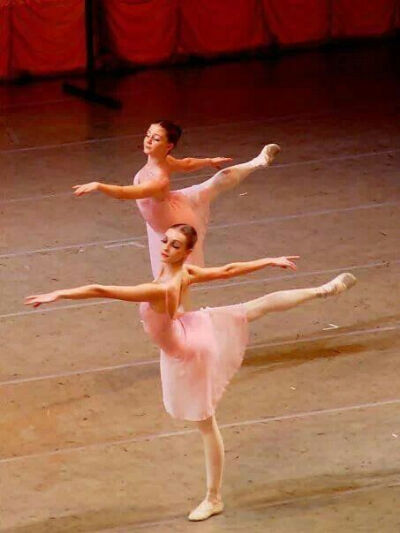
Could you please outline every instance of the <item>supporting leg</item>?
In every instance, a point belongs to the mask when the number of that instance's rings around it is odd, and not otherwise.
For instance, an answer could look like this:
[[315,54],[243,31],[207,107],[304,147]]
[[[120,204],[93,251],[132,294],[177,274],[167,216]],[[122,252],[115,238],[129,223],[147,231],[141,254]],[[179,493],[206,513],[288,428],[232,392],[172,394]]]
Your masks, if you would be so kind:
[[[224,459],[224,447],[221,435],[214,416],[197,423],[202,436],[204,446],[207,480],[207,493],[205,499],[189,515],[189,520],[200,521],[222,512],[224,507],[221,496],[221,489]],[[351,273],[343,273],[324,285],[317,287],[281,291],[269,294],[247,302],[243,304],[249,321],[255,320],[270,312],[287,310],[306,302],[318,298],[325,298],[332,295],[336,295],[349,289],[356,283],[356,279]]]
[[207,519],[211,516],[222,512],[224,508],[221,497],[221,489],[224,459],[224,447],[222,438],[214,416],[205,420],[199,421],[197,424],[203,440],[206,467],[207,487],[207,493],[205,499],[201,502],[199,506],[190,513],[188,518],[192,521],[199,521]]
[[223,169],[217,173],[212,177],[201,184],[201,187],[207,190],[210,200],[212,201],[220,194],[238,186],[241,182],[257,169],[264,168],[270,165],[280,150],[279,146],[275,144],[269,144],[264,147],[258,156],[250,161]]
[[308,301],[318,298],[324,298],[333,295],[339,294],[352,287],[356,283],[356,279],[351,273],[345,273],[338,276],[329,282],[319,287],[288,290],[275,292],[247,302],[244,305],[247,315],[247,319],[251,321],[255,320],[270,312],[286,311]]

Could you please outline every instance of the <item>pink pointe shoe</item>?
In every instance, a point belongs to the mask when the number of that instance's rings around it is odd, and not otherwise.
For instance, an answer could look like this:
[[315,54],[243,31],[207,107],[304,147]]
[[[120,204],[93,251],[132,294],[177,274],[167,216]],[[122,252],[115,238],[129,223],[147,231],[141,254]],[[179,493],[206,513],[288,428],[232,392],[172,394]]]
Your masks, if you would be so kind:
[[200,521],[205,520],[209,518],[214,515],[219,514],[223,511],[224,505],[222,501],[216,502],[218,503],[213,503],[205,498],[189,515],[188,518],[191,521]]
[[340,294],[345,291],[350,289],[356,284],[357,280],[353,274],[349,273],[342,273],[333,279],[329,282],[321,286],[318,290],[318,295],[323,298]]
[[268,144],[263,148],[258,156],[253,160],[261,169],[270,165],[281,150],[280,146],[276,144]]

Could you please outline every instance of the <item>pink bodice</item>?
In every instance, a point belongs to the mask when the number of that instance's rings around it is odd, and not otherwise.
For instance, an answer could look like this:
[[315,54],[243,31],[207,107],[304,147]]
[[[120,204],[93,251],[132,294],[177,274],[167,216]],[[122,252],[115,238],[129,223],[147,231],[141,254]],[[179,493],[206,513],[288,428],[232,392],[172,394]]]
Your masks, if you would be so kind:
[[164,200],[160,201],[153,198],[146,198],[136,200],[137,205],[145,221],[158,233],[164,233],[170,227],[175,224],[182,223],[189,224],[197,229],[199,227],[198,218],[192,206],[188,201],[185,195],[179,191],[172,191],[167,194]]
[[[170,226],[180,223],[188,224],[194,227],[198,234],[198,240],[193,252],[189,255],[187,262],[200,266],[204,265],[203,245],[208,223],[210,202],[209,191],[204,183],[175,191],[168,192],[163,200],[159,201],[153,198],[146,198],[137,200],[137,205],[145,221],[146,221],[150,256],[153,275],[157,277],[160,271],[160,264],[161,242],[162,236]],[[135,174],[134,185],[152,178],[145,178],[139,181],[139,175]]]
[[173,319],[166,313],[161,313],[154,311],[149,303],[144,302],[140,304],[140,313],[145,331],[156,345],[167,354],[172,357],[184,360],[191,356],[195,345],[192,335],[200,329],[205,318],[202,311],[178,313]]
[[[196,213],[192,202],[188,201],[188,197],[184,192],[178,191],[169,191],[163,200],[158,200],[154,198],[145,198],[136,200],[138,208],[145,221],[158,233],[163,233],[172,225],[180,223],[184,223],[194,226],[198,232],[203,228],[198,228],[199,224],[199,217]],[[139,179],[139,174],[135,174],[134,184],[142,183],[151,180],[151,178]]]

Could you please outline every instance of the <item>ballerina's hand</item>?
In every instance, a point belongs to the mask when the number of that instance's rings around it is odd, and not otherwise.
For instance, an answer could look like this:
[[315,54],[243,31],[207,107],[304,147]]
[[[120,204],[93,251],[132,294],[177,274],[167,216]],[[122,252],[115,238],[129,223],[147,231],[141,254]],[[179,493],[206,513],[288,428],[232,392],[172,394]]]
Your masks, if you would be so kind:
[[294,261],[300,258],[300,256],[281,256],[283,257],[274,258],[273,262],[273,266],[277,266],[283,268],[288,268],[295,271],[297,270],[297,266]]
[[233,159],[231,158],[220,157],[210,158],[210,165],[215,168],[218,169],[220,169],[224,164],[232,162]]
[[89,183],[78,185],[73,186],[75,196],[79,197],[80,196],[84,195],[97,190],[98,188],[99,182],[89,182]]
[[24,304],[27,305],[31,305],[36,308],[45,303],[50,303],[56,301],[58,297],[57,291],[54,291],[49,293],[36,295],[32,295],[25,298],[25,300]]

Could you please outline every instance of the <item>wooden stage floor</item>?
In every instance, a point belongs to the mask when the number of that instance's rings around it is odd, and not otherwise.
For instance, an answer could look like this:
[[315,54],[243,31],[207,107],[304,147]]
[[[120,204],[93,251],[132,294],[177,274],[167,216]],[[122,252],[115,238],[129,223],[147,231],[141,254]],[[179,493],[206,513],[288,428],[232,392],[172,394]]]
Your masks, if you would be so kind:
[[[107,82],[103,89],[124,100],[121,113],[89,105],[62,94],[59,80],[41,81],[25,87],[0,87],[0,278],[1,286],[0,313],[0,437],[1,531],[10,532],[227,532],[240,531],[284,533],[400,532],[400,238],[400,123],[398,53],[393,42],[348,49],[290,54],[280,58],[149,71]],[[168,117],[184,125],[184,134],[178,156],[230,156],[241,162],[255,155],[266,142],[279,142],[283,150],[272,168],[259,172],[214,204],[206,248],[208,265],[266,256],[301,254],[299,272],[263,271],[244,278],[208,285],[194,291],[196,306],[237,303],[274,290],[318,284],[347,269],[359,278],[359,284],[345,296],[267,317],[251,325],[251,341],[244,364],[228,388],[217,412],[226,446],[225,513],[199,525],[187,522],[186,513],[203,498],[205,479],[200,438],[191,425],[170,419],[162,407],[157,350],[144,335],[135,304],[102,302],[69,302],[35,311],[21,305],[24,295],[87,283],[132,284],[150,279],[144,225],[133,202],[118,202],[98,195],[75,199],[70,192],[73,184],[99,179],[126,184],[145,159],[140,150],[142,134],[152,119]],[[174,189],[205,180],[209,171],[174,177]]]

